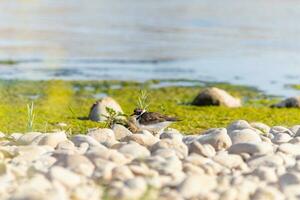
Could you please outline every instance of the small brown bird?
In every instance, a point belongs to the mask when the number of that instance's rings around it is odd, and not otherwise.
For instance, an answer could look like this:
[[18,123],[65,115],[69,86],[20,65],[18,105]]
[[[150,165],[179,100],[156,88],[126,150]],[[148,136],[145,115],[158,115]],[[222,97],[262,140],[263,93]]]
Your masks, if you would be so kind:
[[177,121],[181,121],[176,118],[177,117],[172,117],[164,115],[159,113],[153,112],[147,112],[146,110],[138,108],[136,108],[131,116],[135,116],[134,117],[136,120],[136,126],[141,130],[147,130],[154,133],[160,133],[172,123]]

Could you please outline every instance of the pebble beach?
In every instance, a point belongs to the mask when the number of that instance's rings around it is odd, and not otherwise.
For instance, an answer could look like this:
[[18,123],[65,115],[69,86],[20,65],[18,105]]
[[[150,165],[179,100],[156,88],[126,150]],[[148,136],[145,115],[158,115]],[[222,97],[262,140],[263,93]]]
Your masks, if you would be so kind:
[[249,123],[243,120],[239,120],[230,124],[225,128],[218,128],[210,129],[198,135],[185,135],[174,129],[168,129],[159,135],[154,135],[145,130],[134,134],[121,125],[116,125],[112,128],[92,129],[86,133],[69,136],[64,131],[49,133],[30,132],[25,134],[14,133],[9,136],[1,134],[0,153],[0,200],[13,199],[49,200],[54,199],[64,200],[71,199],[81,200],[88,199],[92,200],[107,199],[180,199],[235,200],[260,199],[260,200],[295,199],[300,198],[300,126],[295,126],[288,128],[280,126],[270,127],[262,123]]

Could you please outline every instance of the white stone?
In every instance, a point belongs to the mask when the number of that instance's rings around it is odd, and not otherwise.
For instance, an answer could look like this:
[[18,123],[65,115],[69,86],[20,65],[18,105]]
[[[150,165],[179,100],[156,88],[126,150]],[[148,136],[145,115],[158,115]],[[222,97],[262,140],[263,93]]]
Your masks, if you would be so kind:
[[138,158],[144,158],[150,156],[150,151],[146,148],[143,146],[139,145],[139,144],[134,142],[130,142],[130,143],[123,145],[117,150],[124,155],[133,159]]
[[229,134],[230,139],[231,137],[232,144],[242,143],[251,142],[261,142],[261,139],[259,134],[255,131],[251,129],[242,129],[244,130],[239,130],[231,131]]
[[79,134],[80,135],[76,135],[71,138],[71,141],[76,145],[74,146],[78,146],[79,147],[82,143],[86,143],[90,146],[101,146],[99,142],[92,137],[91,136]]
[[111,129],[105,128],[101,129],[94,129],[89,131],[87,135],[93,138],[98,142],[105,146],[110,147],[116,143],[117,143],[114,132]]
[[95,121],[105,121],[106,119],[105,115],[106,116],[108,116],[108,114],[106,108],[107,107],[111,108],[112,109],[117,112],[123,113],[123,112],[120,106],[113,98],[109,97],[105,97],[95,103],[93,105],[90,110],[89,117],[90,120]]
[[207,193],[212,190],[217,186],[216,180],[214,177],[205,175],[189,175],[177,188],[177,189],[184,199],[189,199],[193,197],[197,197],[198,195]]
[[222,149],[226,149],[232,145],[232,142],[230,138],[227,133],[226,129],[222,128],[218,129],[209,129],[208,131],[204,132],[202,136],[199,137],[198,142],[200,142],[202,144],[209,144],[213,146],[217,151]]
[[127,136],[132,135],[132,132],[125,127],[119,124],[115,124],[112,129],[114,131],[116,140],[120,140],[119,141],[123,139],[123,138]]
[[54,180],[58,181],[64,185],[65,186],[69,188],[73,188],[80,184],[81,178],[80,180],[80,176],[73,172],[62,167],[58,166],[53,166],[50,170],[49,174],[50,174],[51,179]]
[[218,163],[230,169],[237,168],[241,166],[244,163],[241,157],[242,156],[231,154],[226,153],[228,152],[219,152],[214,158],[213,156],[213,160]]
[[273,151],[273,148],[271,144],[264,142],[257,143],[253,142],[251,142],[246,143],[238,143],[231,146],[228,150],[229,153],[238,154],[246,153],[251,154],[265,154],[269,153]]
[[276,133],[274,136],[274,137],[271,141],[276,144],[280,144],[289,142],[292,138],[289,134],[285,133]]
[[285,144],[281,144],[278,148],[278,150],[286,154],[293,155],[300,155],[300,145],[298,144],[299,145],[288,143],[283,143]]
[[275,126],[270,129],[270,134],[271,132],[274,136],[279,133],[285,133],[291,135],[289,136],[293,136],[294,135],[292,131],[285,127],[279,126]]
[[254,128],[261,131],[261,132],[266,134],[270,132],[270,127],[267,125],[263,123],[259,122],[252,122],[250,125]]
[[182,159],[188,155],[188,147],[182,142],[175,139],[162,139],[151,147],[151,151],[152,153],[158,150],[163,149],[173,149],[176,153],[177,156]]
[[247,129],[252,129],[252,127],[247,121],[243,120],[239,120],[235,121],[228,125],[227,130],[229,135],[232,131]]
[[85,176],[90,177],[93,173],[95,167],[91,161],[86,157],[81,155],[76,155],[61,155],[57,157],[57,162],[54,164],[56,165],[64,167],[69,169],[76,173],[81,174]]
[[35,139],[42,134],[38,132],[30,132],[25,134],[24,134],[20,137],[17,139],[17,143],[20,145],[26,145],[31,144],[34,140]]
[[194,142],[189,145],[189,153],[194,153],[199,154],[206,157],[211,157],[215,156],[216,152],[214,148],[209,144],[202,144],[197,141]]
[[58,132],[54,133],[50,133],[46,135],[42,138],[40,140],[38,143],[38,145],[48,145],[53,147],[54,148],[61,142],[65,141],[67,140],[67,136],[66,136],[65,132]]

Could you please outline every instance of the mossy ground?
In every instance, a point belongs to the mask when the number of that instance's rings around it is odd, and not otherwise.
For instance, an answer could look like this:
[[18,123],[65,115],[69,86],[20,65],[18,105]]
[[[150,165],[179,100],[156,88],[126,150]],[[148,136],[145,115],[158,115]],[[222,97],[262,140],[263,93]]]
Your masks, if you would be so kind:
[[[178,116],[182,121],[171,126],[187,134],[198,133],[205,129],[216,127],[223,127],[234,120],[243,119],[250,121],[250,122],[257,121],[263,122],[269,125],[281,125],[290,126],[296,124],[300,124],[300,109],[272,109],[268,106],[278,100],[266,96],[253,88],[231,85],[222,83],[206,84],[195,82],[192,86],[180,87],[176,86],[162,87],[156,87],[161,81],[149,81],[144,83],[115,81],[61,81],[57,80],[49,81],[5,81],[3,79],[0,83],[0,130],[5,133],[20,132],[27,132],[27,104],[34,102],[34,107],[35,117],[33,130],[46,132],[57,128],[55,124],[62,121],[68,125],[67,129],[74,133],[85,133],[88,128],[99,127],[103,127],[104,124],[85,120],[78,119],[88,115],[90,107],[98,98],[104,95],[112,96],[119,102],[126,114],[130,114],[135,107],[140,89],[148,89],[150,105],[149,110],[161,112],[171,115]],[[234,95],[242,98],[244,102],[244,107],[240,108],[210,107],[202,107],[192,106],[189,104],[202,88],[208,86],[216,86],[225,89]]]

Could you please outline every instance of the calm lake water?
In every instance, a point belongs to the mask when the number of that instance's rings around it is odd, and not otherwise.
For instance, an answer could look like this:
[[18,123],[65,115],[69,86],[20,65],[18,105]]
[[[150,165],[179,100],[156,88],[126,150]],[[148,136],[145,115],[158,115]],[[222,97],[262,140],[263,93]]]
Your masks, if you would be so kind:
[[0,0],[0,59],[10,59],[20,61],[17,65],[8,66],[0,64],[0,78],[11,79],[15,78],[22,79],[114,79],[137,80],[141,81],[149,79],[192,79],[208,81],[224,81],[255,86],[271,94],[288,96],[300,94],[298,91],[285,88],[285,84],[300,83],[300,2],[292,0],[192,0],[76,0],[55,1],[51,0]]

